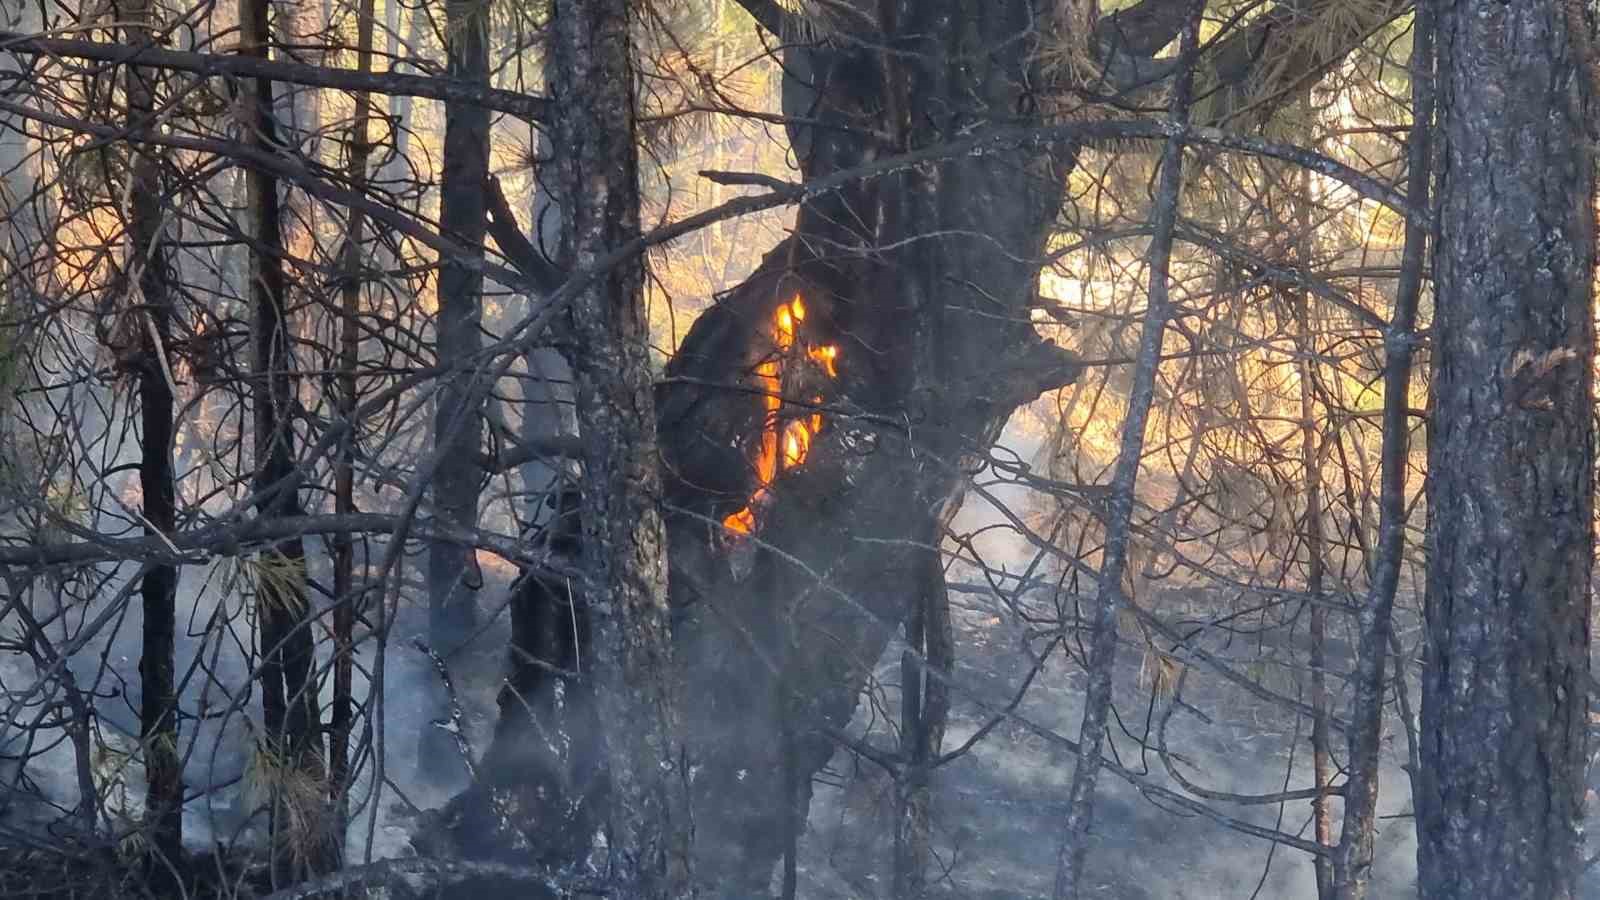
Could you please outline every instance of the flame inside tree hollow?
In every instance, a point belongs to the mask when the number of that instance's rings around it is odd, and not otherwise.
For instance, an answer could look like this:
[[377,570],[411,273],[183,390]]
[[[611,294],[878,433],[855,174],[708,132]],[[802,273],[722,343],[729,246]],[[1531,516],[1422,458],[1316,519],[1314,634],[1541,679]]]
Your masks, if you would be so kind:
[[[784,372],[790,364],[810,365],[830,378],[837,378],[838,347],[834,345],[818,345],[801,348],[797,330],[808,314],[803,299],[798,295],[778,306],[773,315],[772,336],[776,352],[755,365],[754,374],[764,407],[763,425],[754,463],[757,487],[744,508],[726,517],[722,523],[729,531],[742,535],[754,534],[757,524],[756,511],[768,494],[771,485],[782,471],[802,465],[808,457],[813,439],[824,425],[824,416],[819,412],[791,417],[783,416],[785,403],[782,394]],[[820,405],[823,399],[819,396],[812,400]]]

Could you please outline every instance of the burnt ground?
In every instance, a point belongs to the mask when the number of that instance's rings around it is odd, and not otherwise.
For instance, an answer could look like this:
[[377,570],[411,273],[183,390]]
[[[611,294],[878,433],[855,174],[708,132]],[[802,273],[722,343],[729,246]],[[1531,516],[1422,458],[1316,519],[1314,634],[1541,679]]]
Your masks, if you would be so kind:
[[[1050,897],[1059,837],[1074,760],[1070,751],[1040,735],[1034,724],[1075,740],[1083,696],[1081,668],[1056,657],[1041,673],[1017,711],[964,756],[936,772],[933,797],[936,849],[944,872],[931,896],[993,900]],[[1087,896],[1113,900],[1220,900],[1224,898],[1316,898],[1310,858],[1148,797],[1114,774],[1101,773]],[[1283,790],[1292,755],[1291,789],[1311,785],[1309,724],[1297,736],[1294,716],[1196,667],[1183,678],[1181,705],[1168,724],[1168,746],[1181,757],[1184,777],[1211,790],[1264,795]],[[800,854],[800,896],[822,900],[889,897],[892,853],[892,784],[880,771],[854,763],[842,752],[833,759],[831,784],[819,784]],[[1028,668],[1020,631],[982,602],[967,596],[955,615],[957,651],[956,694],[945,750],[957,747],[989,718],[980,705],[997,708],[1014,694]],[[1415,848],[1403,735],[1393,721],[1386,742],[1380,797],[1380,832],[1371,897],[1415,897]],[[1142,648],[1123,644],[1114,688],[1122,726],[1134,735],[1154,734],[1164,701],[1152,708],[1149,671]],[[1280,806],[1213,803],[1215,810],[1235,819],[1311,838],[1310,802],[1297,800]],[[1248,665],[1246,659],[1286,657],[1286,647],[1252,642],[1247,646],[1207,645],[1265,684],[1293,697],[1296,690],[1293,668],[1272,663]],[[1119,760],[1157,785],[1177,789],[1154,751],[1142,752],[1129,733],[1115,733]],[[854,725],[886,744],[892,739],[863,706]],[[878,673],[893,699],[899,649],[891,649]],[[1348,666],[1348,645],[1331,640],[1334,657],[1332,668]],[[1585,896],[1600,897],[1600,871],[1592,871]],[[1334,801],[1335,829],[1342,808]]]
[[[1058,654],[1048,662],[1017,709],[965,755],[935,772],[933,820],[941,873],[929,896],[997,900],[1049,896],[1073,758],[1068,750],[1042,736],[1035,726],[1075,739],[1082,695],[1082,669]],[[1151,799],[1109,772],[1100,779],[1089,896],[1119,900],[1202,900],[1315,897],[1308,858]],[[1182,757],[1185,776],[1211,789],[1243,793],[1281,791],[1293,749],[1292,788],[1310,784],[1309,741],[1285,712],[1196,667],[1183,677],[1180,706],[1168,725],[1169,746]],[[819,782],[799,860],[799,896],[819,900],[864,900],[888,896],[892,837],[892,786],[883,773],[840,752]],[[1015,617],[990,597],[967,593],[954,595],[957,655],[952,716],[944,748],[956,748],[1014,695],[1030,664]],[[432,778],[418,771],[416,736],[428,717],[421,699],[436,688],[434,672],[406,643],[425,621],[423,610],[402,610],[390,652],[385,698],[390,778],[418,808],[438,807],[460,788],[458,777]],[[191,789],[214,785],[209,797],[192,802],[186,818],[187,837],[194,852],[215,850],[214,840],[260,837],[239,786],[247,756],[234,735],[201,729],[188,775]],[[1403,736],[1391,730],[1382,789],[1382,824],[1373,898],[1413,897],[1414,853]],[[479,753],[487,746],[506,637],[503,621],[488,626],[479,641],[452,660],[472,744]],[[1294,696],[1298,672],[1292,665],[1252,661],[1304,659],[1303,635],[1214,642],[1205,646],[1271,688]],[[1165,700],[1151,711],[1150,670],[1142,644],[1127,643],[1121,653],[1115,684],[1121,726],[1134,735],[1152,734]],[[885,721],[896,709],[899,647],[892,647],[880,663],[878,701],[861,703],[853,728],[882,744],[892,740]],[[378,811],[372,849],[377,857],[404,855],[415,818],[391,791]],[[72,797],[70,757],[60,746],[34,762],[28,776],[60,801]],[[1118,730],[1115,747],[1122,763],[1157,785],[1174,787],[1158,756]],[[1279,807],[1216,803],[1219,813],[1269,828],[1278,821]],[[28,815],[19,804],[0,816],[0,845],[54,814]],[[1162,602],[1174,619],[1193,621],[1215,613],[1216,601],[1190,598]],[[1283,808],[1281,829],[1309,837],[1309,802],[1296,800]],[[12,686],[27,682],[30,671],[20,660],[0,660],[0,670]],[[350,832],[352,858],[364,855],[367,821],[364,810]],[[142,771],[127,770],[130,814],[136,813]],[[115,650],[131,652],[136,620],[111,642]],[[1348,667],[1348,645],[1332,640],[1334,670]],[[1600,898],[1599,866],[1585,896]],[[490,589],[485,598],[492,609],[503,591]],[[1408,641],[1414,639],[1414,623],[1402,626]],[[17,888],[0,878],[0,894]]]

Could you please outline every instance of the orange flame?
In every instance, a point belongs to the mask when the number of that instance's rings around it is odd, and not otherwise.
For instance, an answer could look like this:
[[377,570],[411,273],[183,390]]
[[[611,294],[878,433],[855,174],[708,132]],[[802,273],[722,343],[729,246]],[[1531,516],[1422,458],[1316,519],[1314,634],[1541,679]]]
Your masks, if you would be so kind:
[[[765,421],[755,465],[758,487],[744,508],[724,518],[723,527],[742,536],[752,534],[756,526],[755,510],[780,471],[801,466],[808,456],[813,437],[821,430],[824,420],[820,412],[783,423],[779,422],[782,408],[780,359],[765,359],[755,367],[755,375],[763,395]],[[781,359],[791,356],[796,343],[797,324],[806,318],[807,310],[802,298],[797,295],[790,302],[780,305],[774,313],[773,336]],[[807,347],[805,354],[831,378],[837,377],[838,347],[831,345]],[[819,395],[814,401],[819,404],[823,401]]]

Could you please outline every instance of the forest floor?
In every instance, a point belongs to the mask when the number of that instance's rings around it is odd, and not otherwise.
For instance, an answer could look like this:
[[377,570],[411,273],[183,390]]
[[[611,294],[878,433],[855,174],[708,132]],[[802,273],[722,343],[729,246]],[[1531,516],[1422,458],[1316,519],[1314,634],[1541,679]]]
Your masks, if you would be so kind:
[[[1057,653],[1047,661],[1017,709],[963,755],[934,772],[933,819],[938,872],[930,896],[983,900],[1017,900],[1049,896],[1074,756],[1041,730],[1076,739],[1084,686],[1082,668]],[[1087,896],[1119,900],[1235,900],[1315,897],[1312,868],[1307,856],[1164,804],[1108,771],[1100,777]],[[1185,776],[1211,790],[1264,795],[1311,784],[1307,728],[1278,706],[1258,699],[1199,667],[1182,677],[1181,704],[1167,724],[1167,739]],[[799,859],[799,896],[811,900],[867,900],[889,896],[892,849],[892,785],[882,772],[841,752],[818,783]],[[436,673],[407,643],[409,635],[424,628],[425,610],[402,610],[390,656],[385,709],[392,782],[405,791],[405,802],[389,792],[378,812],[372,850],[376,857],[406,855],[414,807],[439,807],[460,788],[460,771],[433,778],[417,770],[417,736],[429,718],[422,698],[437,690]],[[956,672],[945,751],[960,746],[1012,699],[1031,666],[1018,620],[992,600],[971,593],[955,595]],[[248,756],[229,735],[202,733],[197,740],[190,786],[217,785],[212,797],[192,803],[187,820],[191,850],[212,849],[212,840],[251,832],[238,786]],[[1373,898],[1414,897],[1414,852],[1404,734],[1392,722],[1385,752]],[[1156,735],[1167,697],[1152,706],[1149,659],[1138,645],[1124,644],[1116,672],[1115,750],[1120,763],[1154,785],[1177,789],[1155,750],[1142,751],[1133,736]],[[506,640],[503,617],[453,661],[469,738],[479,753],[488,745]],[[1298,671],[1291,661],[1304,659],[1303,633],[1292,648],[1285,637],[1216,639],[1206,648],[1277,692],[1296,696]],[[1280,806],[1213,803],[1215,810],[1240,821],[1310,837],[1310,803],[1302,799]],[[884,721],[895,708],[899,647],[894,646],[880,662],[878,703],[862,702],[853,729],[880,743],[890,741]],[[58,799],[71,796],[70,752],[59,746],[31,767],[30,775]],[[1216,601],[1185,595],[1161,600],[1162,613],[1190,623],[1216,613]],[[0,817],[0,845],[28,831],[51,811],[14,809]],[[368,822],[364,813],[350,831],[353,860],[365,854]],[[19,660],[0,660],[0,672],[11,685],[26,683],[27,667]],[[1331,669],[1348,668],[1348,644],[1330,639]],[[1594,868],[1583,896],[1600,899],[1600,867]],[[484,591],[490,610],[504,597],[503,584]],[[132,622],[114,649],[131,652]],[[1415,622],[1402,624],[1403,637],[1414,641]],[[124,776],[136,795],[141,772]],[[197,649],[185,640],[180,657]]]
[[[934,843],[942,875],[930,896],[1007,900],[1050,896],[1074,757],[1070,750],[1041,736],[1036,725],[1076,741],[1085,683],[1082,668],[1056,655],[1043,669],[1012,718],[1003,721],[968,753],[936,771],[933,782]],[[1271,900],[1316,897],[1313,866],[1305,853],[1267,842],[1148,796],[1112,773],[1101,772],[1086,896],[1116,900]],[[1312,785],[1308,724],[1298,734],[1294,715],[1225,682],[1213,673],[1195,667],[1183,680],[1180,706],[1167,725],[1167,738],[1183,776],[1211,790],[1247,794],[1269,794]],[[841,752],[832,763],[836,779],[818,786],[800,856],[800,896],[817,900],[859,900],[890,896],[893,792],[890,778]],[[989,610],[970,604],[954,612],[957,658],[953,709],[944,748],[958,747],[1012,697],[1031,665],[1022,647],[1023,632]],[[1415,897],[1415,844],[1404,732],[1391,720],[1381,776],[1379,832],[1371,897]],[[1111,724],[1119,761],[1154,785],[1179,790],[1154,748],[1141,752],[1136,735],[1154,744],[1166,698],[1154,702],[1141,648],[1123,644],[1113,688],[1120,719]],[[1226,817],[1311,838],[1311,802],[1299,799],[1283,805],[1210,804]],[[1247,668],[1246,659],[1272,659],[1286,648],[1236,640],[1232,650],[1218,640],[1206,648]],[[1250,674],[1291,697],[1296,693],[1292,669],[1269,662],[1255,664]],[[879,673],[885,682],[897,681],[898,648],[891,648]],[[1334,670],[1348,666],[1348,645],[1330,640]],[[1584,896],[1600,898],[1600,871],[1591,870]],[[857,715],[857,731],[879,731],[865,726],[865,703]],[[1335,758],[1343,759],[1343,740],[1335,734]],[[1333,802],[1335,830],[1343,809]]]

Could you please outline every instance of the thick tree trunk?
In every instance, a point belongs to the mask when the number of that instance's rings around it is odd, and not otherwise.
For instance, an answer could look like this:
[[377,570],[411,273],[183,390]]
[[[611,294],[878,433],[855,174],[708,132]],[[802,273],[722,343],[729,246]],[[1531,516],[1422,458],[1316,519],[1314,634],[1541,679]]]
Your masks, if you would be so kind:
[[1594,228],[1588,24],[1581,5],[1552,0],[1462,0],[1439,6],[1439,96],[1444,149],[1435,262],[1434,397],[1430,421],[1426,614],[1430,643],[1423,679],[1421,789],[1417,798],[1420,892],[1428,900],[1474,897],[1538,900],[1575,897],[1581,865],[1593,498],[1592,403]]
[[[686,730],[698,771],[694,783],[697,873],[704,897],[765,897],[794,815],[804,820],[814,774],[826,763],[885,644],[916,603],[929,538],[964,482],[960,463],[991,445],[1014,408],[1075,374],[1069,355],[1039,340],[1027,322],[1045,237],[1057,211],[1071,153],[1029,148],[932,165],[813,198],[801,208],[795,236],[771,253],[753,277],[696,321],[669,370],[659,398],[675,604],[682,612],[673,634],[688,697]],[[805,176],[812,179],[893,152],[933,145],[985,124],[1014,121],[1028,91],[1050,83],[1031,67],[1047,16],[1024,1],[952,2],[877,4],[819,27],[850,27],[853,38],[794,46],[786,54],[785,114],[838,127],[792,127],[791,136]],[[752,462],[768,411],[760,365],[774,356],[774,316],[798,294],[808,310],[795,339],[804,345],[837,345],[837,379],[784,369],[784,394],[803,403],[821,395],[828,412],[803,465],[786,469],[768,488],[752,540],[734,537],[716,524],[748,503],[760,483]],[[781,422],[811,416],[812,406],[779,406]],[[742,387],[743,391],[706,389],[705,382]]]
[[[588,671],[600,720],[609,785],[607,862],[613,876],[627,885],[626,895],[644,900],[666,900],[690,895],[687,780],[677,741],[668,616],[666,534],[660,513],[656,423],[644,302],[642,260],[631,260],[597,277],[576,296],[572,309],[577,404],[582,446],[582,559],[592,648]],[[567,258],[579,272],[639,235],[639,202],[629,5],[628,0],[586,0],[556,4],[551,42],[552,59],[564,88],[556,136],[563,149],[559,180],[569,222]]]
[[[151,148],[135,148],[129,194],[127,272],[131,282],[122,325],[138,334],[137,378],[141,417],[139,474],[147,531],[167,534],[175,528],[176,500],[172,460],[174,394],[171,370],[166,358],[172,313],[168,251],[164,240],[162,163]],[[175,613],[178,570],[174,565],[153,564],[146,566],[141,583],[143,630],[139,668],[141,683],[140,733],[147,771],[146,821],[154,851],[167,859],[156,861],[152,869],[159,879],[181,860],[182,774],[178,748],[178,715],[175,676]],[[127,118],[131,129],[153,127],[156,71],[130,65],[126,71]],[[128,43],[141,46],[152,41],[149,4],[144,0],[135,0],[123,7]]]
[[[262,764],[274,773],[271,815],[273,878],[288,881],[337,866],[337,848],[325,817],[324,776],[318,697],[312,673],[315,661],[303,539],[291,536],[257,557],[256,601],[261,657],[259,668],[266,742],[257,752],[271,754]],[[246,169],[247,232],[251,237],[249,284],[253,314],[252,404],[254,431],[254,487],[258,514],[269,519],[304,515],[294,483],[292,405],[295,400],[290,325],[287,312],[278,180],[262,171]],[[259,78],[247,86],[251,141],[269,152],[277,142],[272,81]],[[270,35],[266,0],[241,0],[241,53],[266,58]]]

